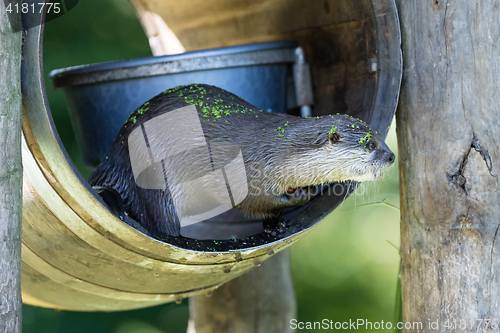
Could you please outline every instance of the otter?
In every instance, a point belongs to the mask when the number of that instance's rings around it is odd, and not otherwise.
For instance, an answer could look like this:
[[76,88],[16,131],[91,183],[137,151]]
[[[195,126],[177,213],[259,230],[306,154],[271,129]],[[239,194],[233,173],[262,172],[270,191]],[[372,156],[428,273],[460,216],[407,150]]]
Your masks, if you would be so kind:
[[[394,162],[395,156],[376,132],[369,128],[365,122],[349,116],[337,114],[320,117],[301,118],[286,114],[268,112],[261,110],[235,95],[218,87],[201,84],[191,84],[170,89],[154,97],[133,112],[119,132],[108,154],[90,175],[89,183],[96,188],[112,191],[119,197],[119,205],[127,215],[147,229],[173,236],[180,236],[179,210],[188,210],[195,202],[213,194],[209,190],[221,185],[230,192],[233,206],[247,215],[262,218],[277,217],[284,208],[307,203],[311,198],[312,188],[319,185],[350,180],[359,182],[375,180]],[[193,144],[193,149],[187,148],[168,160],[158,158],[173,144],[181,147]],[[146,180],[142,179],[132,155],[136,156],[151,172]],[[235,182],[228,173],[229,166],[245,180],[230,188],[229,182]],[[175,191],[174,177],[177,183],[189,184],[186,189],[192,193],[188,199],[182,191]],[[152,142],[158,137],[167,137],[174,132],[171,142],[159,142],[159,149],[154,148]],[[219,178],[226,181],[209,180],[204,175],[221,169]],[[171,121],[155,121],[161,117],[177,115],[180,125]],[[146,138],[143,146],[131,147],[133,137]],[[156,185],[163,182],[163,177],[168,186]],[[175,168],[176,174],[170,171]]]

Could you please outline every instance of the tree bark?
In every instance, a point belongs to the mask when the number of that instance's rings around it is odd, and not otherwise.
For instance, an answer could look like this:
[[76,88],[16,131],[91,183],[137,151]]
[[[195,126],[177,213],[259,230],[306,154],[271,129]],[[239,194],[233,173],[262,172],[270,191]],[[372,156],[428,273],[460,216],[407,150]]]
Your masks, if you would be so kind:
[[21,45],[22,39],[21,32],[13,33],[3,0],[0,4],[0,154],[0,332],[12,333],[21,332],[21,326],[22,306],[20,280],[21,258],[22,189],[21,134]]
[[290,250],[286,249],[262,263],[261,267],[254,268],[243,275],[227,283],[218,289],[209,297],[204,295],[192,297],[190,301],[190,319],[188,333],[278,333],[291,332],[290,320],[296,317],[296,307],[293,286],[290,269],[289,256]]
[[500,8],[497,0],[435,0],[423,1],[397,0],[402,30],[404,74],[397,116],[397,127],[399,146],[401,213],[401,267],[404,322],[422,322],[422,330],[413,325],[407,332],[426,331],[478,331],[479,319],[497,319],[487,324],[483,321],[479,331],[490,329],[497,331],[500,317],[500,241],[498,233],[500,225],[500,195],[498,182],[500,149]]

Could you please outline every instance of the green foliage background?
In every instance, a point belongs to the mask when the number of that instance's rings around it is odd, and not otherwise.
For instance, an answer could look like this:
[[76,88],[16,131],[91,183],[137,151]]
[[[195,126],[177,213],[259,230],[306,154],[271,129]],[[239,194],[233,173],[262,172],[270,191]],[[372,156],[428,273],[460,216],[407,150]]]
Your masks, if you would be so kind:
[[[292,268],[297,299],[299,321],[319,321],[326,319],[343,322],[351,320],[364,319],[372,322],[393,321],[399,258],[398,250],[394,247],[399,247],[399,209],[390,206],[399,206],[397,163],[384,178],[373,184],[366,184],[354,195],[297,244],[292,247]],[[69,154],[86,177],[89,171],[83,166],[70,124],[63,93],[53,89],[48,73],[54,69],[83,64],[151,56],[148,42],[130,5],[126,0],[82,0],[72,11],[45,25],[44,56],[44,68],[47,92],[53,116],[60,136]],[[135,333],[186,333],[188,314],[187,300],[180,305],[172,304],[141,310],[110,313],[83,313],[45,309],[24,305],[23,332],[28,333],[86,333],[90,332]],[[393,125],[387,141],[393,152],[398,153]],[[391,205],[373,204],[384,200]]]

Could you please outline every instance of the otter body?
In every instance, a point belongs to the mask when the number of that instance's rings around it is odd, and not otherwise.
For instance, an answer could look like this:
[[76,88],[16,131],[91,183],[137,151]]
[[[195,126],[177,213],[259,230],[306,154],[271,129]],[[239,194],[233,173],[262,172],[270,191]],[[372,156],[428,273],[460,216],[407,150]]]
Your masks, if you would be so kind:
[[[138,184],[130,157],[129,139],[153,120],[172,111],[195,110],[202,130],[202,138],[213,147],[218,143],[229,143],[240,150],[249,192],[235,207],[248,215],[265,218],[277,216],[283,208],[307,202],[309,198],[307,189],[311,186],[349,180],[360,181],[373,180],[379,177],[382,171],[393,163],[394,155],[376,133],[363,122],[345,115],[336,115],[305,119],[285,114],[270,113],[260,110],[237,96],[217,87],[193,84],[170,89],[154,97],[134,112],[120,131],[106,157],[94,170],[89,179],[91,185],[111,188],[117,192],[123,201],[125,212],[144,227],[174,236],[180,235],[180,226],[174,202],[182,202],[183,198],[176,198],[170,189],[145,188]],[[179,157],[180,165],[188,169],[193,165],[200,164],[200,155],[190,153]],[[161,131],[151,132],[147,149],[151,149],[149,143],[162,132],[176,129],[168,125]],[[207,187],[200,184],[200,196],[205,196]],[[168,164],[157,164],[168,175]],[[197,134],[194,120],[193,129],[193,136]],[[197,185],[195,180],[190,182],[192,188]]]

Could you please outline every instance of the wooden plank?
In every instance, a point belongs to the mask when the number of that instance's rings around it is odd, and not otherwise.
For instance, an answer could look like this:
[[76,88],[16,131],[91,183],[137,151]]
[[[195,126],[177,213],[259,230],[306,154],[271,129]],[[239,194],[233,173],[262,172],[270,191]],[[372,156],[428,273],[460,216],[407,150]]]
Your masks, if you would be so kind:
[[135,2],[144,9],[155,13],[162,17],[179,38],[187,50],[232,45],[236,43],[244,43],[267,40],[274,40],[282,36],[289,36],[298,31],[303,31],[315,28],[343,24],[364,19],[371,11],[371,1],[339,1],[333,0],[305,2],[301,0],[266,0],[250,1],[238,0],[234,1],[226,0],[180,2],[173,0],[164,1],[152,0],[139,0]]
[[313,1],[291,0],[229,1],[225,0],[180,2],[173,0],[131,0],[132,4],[141,12],[152,12],[162,17],[175,34],[186,50],[193,50],[282,39],[295,39],[303,47],[307,61],[310,63],[315,96],[314,115],[322,115],[340,112],[350,114],[369,121],[375,92],[376,78],[370,72],[370,58],[377,57],[377,30],[372,2],[368,0],[352,1],[341,1],[333,0]]

